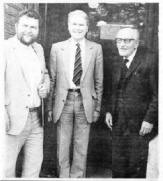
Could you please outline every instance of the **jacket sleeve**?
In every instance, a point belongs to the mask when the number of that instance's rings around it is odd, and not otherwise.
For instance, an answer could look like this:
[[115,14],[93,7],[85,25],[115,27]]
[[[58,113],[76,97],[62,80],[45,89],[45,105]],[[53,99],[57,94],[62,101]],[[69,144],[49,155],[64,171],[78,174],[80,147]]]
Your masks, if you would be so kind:
[[97,50],[97,54],[95,64],[95,70],[94,74],[95,73],[94,77],[95,85],[95,90],[97,97],[95,109],[95,111],[100,112],[101,108],[101,103],[103,92],[103,57],[102,48],[100,44]]
[[48,111],[52,111],[54,99],[55,86],[56,82],[56,68],[57,62],[56,64],[57,60],[56,51],[55,44],[54,44],[51,49],[50,56],[49,66],[50,76],[50,92],[49,94],[47,107]]
[[147,56],[148,59],[151,60],[149,65],[149,83],[151,95],[151,100],[149,104],[148,109],[145,116],[144,120],[150,123],[155,123],[158,119],[158,61],[156,56],[152,54],[152,55]]
[[[112,61],[114,60],[110,60],[106,59],[108,60],[104,61],[105,65],[104,63],[104,88],[103,101],[104,109],[104,113],[108,112],[112,114],[112,101],[114,96],[112,88],[113,87],[112,84],[113,84],[112,79],[114,71],[113,63]],[[108,63],[105,63],[106,62]]]
[[50,80],[48,72],[48,71],[45,67],[44,74],[44,82],[42,82],[46,85],[47,91],[47,95],[50,91]]
[[50,90],[50,80],[47,68],[46,67],[45,60],[44,56],[45,58],[44,53],[44,51],[42,46],[40,45],[38,46],[41,48],[43,59],[44,63],[43,61],[43,67],[44,65],[43,69],[42,76],[43,74],[41,83],[44,84],[45,88],[46,88],[47,94],[47,96]]

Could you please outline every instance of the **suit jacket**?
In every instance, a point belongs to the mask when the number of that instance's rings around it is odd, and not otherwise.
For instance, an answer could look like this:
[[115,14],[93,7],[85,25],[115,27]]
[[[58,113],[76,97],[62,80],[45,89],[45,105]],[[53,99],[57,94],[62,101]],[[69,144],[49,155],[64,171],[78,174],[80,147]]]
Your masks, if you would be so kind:
[[[22,65],[21,64],[21,60],[19,56],[19,51],[18,41],[16,37],[14,37],[5,41],[4,55],[5,69],[4,67],[5,77],[5,110],[6,110],[5,114],[5,118],[8,119],[10,126],[8,133],[9,134],[17,135],[20,134],[24,127],[27,120],[29,109],[28,107],[29,103],[30,88],[29,84],[27,80],[27,77]],[[42,70],[43,82],[47,87],[47,92],[50,86],[50,80],[46,69],[45,66],[44,54],[43,49],[40,44],[36,43],[33,43],[33,47],[35,51],[38,56],[42,66],[41,68]]]
[[[144,49],[139,48],[137,51],[135,56],[133,60],[125,77],[125,87],[123,93],[123,102],[124,116],[127,118],[128,122],[128,127],[135,129],[137,132],[140,128],[141,124],[143,120],[148,122],[151,123],[157,123],[158,115],[158,80],[157,59],[155,55],[154,54],[144,50]],[[113,116],[113,122],[114,120],[115,110],[116,106],[117,94],[117,88],[120,80],[121,72],[121,68],[122,64],[120,60],[120,56],[114,60],[113,64],[112,79],[112,92],[111,101],[112,107],[111,111]]]
[[[101,106],[101,101],[103,90],[103,57],[101,45],[97,44],[97,43],[86,40],[86,44],[85,42],[86,48],[85,65],[83,68],[83,72],[81,80],[80,88],[83,100],[83,103],[87,119],[87,121],[91,123],[93,118],[93,114],[95,110],[99,112],[100,112]],[[71,50],[69,44],[70,46],[70,39],[68,39],[68,40],[54,44],[52,46],[50,57],[51,89],[49,99],[49,110],[53,109],[53,119],[55,123],[59,119],[63,109],[64,103],[65,103],[68,92],[69,86],[69,73],[67,67],[68,67],[70,55],[69,54]]]

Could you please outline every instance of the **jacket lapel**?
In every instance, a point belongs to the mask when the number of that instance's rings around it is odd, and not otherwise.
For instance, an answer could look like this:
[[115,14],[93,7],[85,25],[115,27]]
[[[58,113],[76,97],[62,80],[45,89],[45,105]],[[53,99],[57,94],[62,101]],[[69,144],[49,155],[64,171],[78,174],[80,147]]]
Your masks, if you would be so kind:
[[41,71],[43,72],[45,67],[44,60],[44,56],[42,50],[35,44],[37,43],[33,43],[32,46],[33,49],[36,54],[37,55],[41,65]]
[[68,66],[69,68],[69,62],[71,61],[69,61],[71,49],[70,48],[70,39],[69,39],[63,44],[62,45],[60,48],[60,49],[63,53],[62,54],[63,58],[62,56],[60,60],[62,61],[63,68],[65,73],[65,76],[69,82],[69,71]]
[[83,68],[83,73],[81,79],[82,80],[83,80],[89,67],[91,61],[92,53],[93,46],[91,42],[90,41],[86,40],[85,45],[85,58]]
[[114,77],[115,83],[114,85],[118,85],[119,82],[121,77],[121,73],[122,67],[121,58],[117,58],[119,59],[115,60],[114,65],[114,70],[112,74],[114,74],[112,76]]
[[[119,83],[121,77],[122,67],[122,63],[121,62],[117,65],[116,78],[117,83]],[[120,61],[121,61],[121,60],[120,59]]]
[[128,70],[126,74],[126,78],[128,78],[135,70],[139,64],[140,64],[141,60],[140,56],[138,54],[137,52]]
[[[20,50],[19,43],[16,37],[13,39],[14,43],[13,50],[15,54],[15,59],[17,63],[20,68],[22,75],[28,87],[30,88],[30,85],[28,81],[28,78],[24,70],[24,66],[22,64],[22,57],[19,56]],[[36,44],[35,43],[32,45],[32,49],[33,48],[35,52],[38,57],[38,59],[40,60],[41,68],[42,73],[44,70],[44,62],[42,52],[40,52],[40,50]]]
[[30,90],[30,87],[27,76],[26,76],[23,65],[22,64],[22,58],[19,56],[20,52],[19,45],[18,41],[16,37],[14,37],[13,40],[13,51],[15,55],[15,60],[17,64],[20,68],[20,70],[25,82],[26,82],[26,84]]

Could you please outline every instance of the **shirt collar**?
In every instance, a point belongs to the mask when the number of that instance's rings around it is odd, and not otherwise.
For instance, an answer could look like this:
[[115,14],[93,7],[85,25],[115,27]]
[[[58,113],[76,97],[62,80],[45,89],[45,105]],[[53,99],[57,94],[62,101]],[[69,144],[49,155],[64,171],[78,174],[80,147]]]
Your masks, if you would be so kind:
[[132,54],[128,57],[123,57],[123,59],[128,59],[130,63],[131,61],[132,63],[132,61],[136,53],[137,49],[135,49]]
[[76,46],[77,43],[81,44],[80,45],[80,47],[84,47],[85,45],[85,38],[84,38],[80,41],[79,42],[75,41],[72,37],[70,40],[71,40],[72,45]]

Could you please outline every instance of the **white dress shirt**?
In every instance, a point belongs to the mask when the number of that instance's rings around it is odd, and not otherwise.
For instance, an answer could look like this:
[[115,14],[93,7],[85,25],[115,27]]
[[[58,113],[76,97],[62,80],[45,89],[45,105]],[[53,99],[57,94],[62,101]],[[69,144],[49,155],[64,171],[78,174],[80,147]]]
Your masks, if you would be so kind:
[[74,70],[75,56],[77,47],[76,44],[78,43],[80,44],[81,54],[82,70],[84,66],[85,56],[85,39],[84,39],[79,42],[75,42],[72,38],[70,41],[70,48],[71,52],[70,52],[69,67],[69,85],[71,86],[68,86],[72,89],[76,89],[81,87],[77,86],[76,86],[72,80],[73,80],[73,74]]
[[41,70],[41,64],[36,53],[32,47],[31,45],[27,46],[18,41],[19,51],[19,57],[21,61],[21,64],[23,68],[23,70],[27,79],[27,81],[30,86],[30,91],[31,89],[29,96],[28,94],[29,101],[29,105],[27,105],[31,108],[35,107],[39,107],[41,103],[40,96],[39,98],[38,91],[38,87],[41,82],[42,77]]

